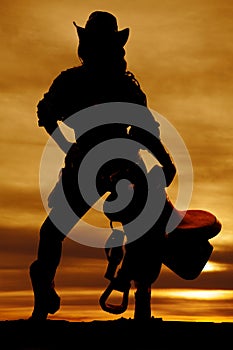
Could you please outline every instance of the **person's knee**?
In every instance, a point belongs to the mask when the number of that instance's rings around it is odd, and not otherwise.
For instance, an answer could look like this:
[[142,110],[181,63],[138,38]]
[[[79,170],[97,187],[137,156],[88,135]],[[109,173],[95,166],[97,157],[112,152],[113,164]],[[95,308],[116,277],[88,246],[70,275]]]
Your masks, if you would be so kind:
[[142,280],[134,280],[134,283],[135,287],[138,291],[145,292],[150,292],[151,290],[151,285],[150,281]]
[[59,242],[64,240],[65,236],[53,223],[50,219],[49,216],[44,222],[41,227],[40,230],[40,239],[42,240],[46,239],[45,240],[59,241]]
[[35,260],[29,267],[29,272],[31,277],[33,277],[38,273],[39,269],[39,264],[37,260]]

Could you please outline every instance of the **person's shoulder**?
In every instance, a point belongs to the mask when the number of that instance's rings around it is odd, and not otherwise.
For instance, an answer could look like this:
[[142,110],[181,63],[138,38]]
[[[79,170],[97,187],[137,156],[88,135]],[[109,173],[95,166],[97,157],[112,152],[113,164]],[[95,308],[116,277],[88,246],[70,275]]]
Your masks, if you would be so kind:
[[58,85],[64,85],[64,84],[72,82],[73,80],[82,79],[83,79],[85,73],[83,67],[81,66],[73,66],[75,67],[68,68],[60,72],[58,76],[54,79],[53,84],[53,86]]
[[80,66],[76,66],[69,68],[66,69],[61,72],[60,75],[67,76],[67,77],[72,76],[79,76],[83,75],[85,70],[83,66],[81,64]]

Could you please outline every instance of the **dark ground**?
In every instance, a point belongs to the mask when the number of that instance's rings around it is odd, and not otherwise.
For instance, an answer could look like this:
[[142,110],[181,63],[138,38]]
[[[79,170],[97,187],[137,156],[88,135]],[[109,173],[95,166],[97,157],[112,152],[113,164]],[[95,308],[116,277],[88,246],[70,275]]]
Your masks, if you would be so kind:
[[191,322],[165,321],[155,318],[145,322],[141,322],[131,319],[120,318],[116,320],[110,321],[74,322],[49,320],[40,322],[26,320],[4,321],[0,322],[0,350],[29,350],[92,349],[110,350],[113,349],[125,350],[178,349],[195,349],[200,350],[204,349],[209,350],[217,349],[222,350],[232,348],[233,327],[233,323]]

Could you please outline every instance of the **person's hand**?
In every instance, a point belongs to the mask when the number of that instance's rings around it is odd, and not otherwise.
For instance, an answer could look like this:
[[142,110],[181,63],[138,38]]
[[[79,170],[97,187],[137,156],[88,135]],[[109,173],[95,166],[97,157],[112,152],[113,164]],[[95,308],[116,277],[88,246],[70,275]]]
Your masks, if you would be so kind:
[[70,143],[70,146],[68,150],[67,154],[65,158],[65,162],[66,166],[74,168],[76,164],[77,165],[80,159],[82,153],[81,152],[80,148],[77,143]]

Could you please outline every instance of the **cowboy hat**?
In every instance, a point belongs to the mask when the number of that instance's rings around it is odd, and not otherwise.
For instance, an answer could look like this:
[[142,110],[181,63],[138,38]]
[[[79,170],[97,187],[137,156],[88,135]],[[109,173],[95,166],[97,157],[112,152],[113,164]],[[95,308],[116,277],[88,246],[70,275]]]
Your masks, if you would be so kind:
[[88,19],[84,28],[77,25],[74,21],[73,23],[76,28],[79,40],[88,35],[99,37],[100,35],[104,38],[105,37],[115,37],[118,41],[123,47],[125,45],[128,39],[129,35],[129,27],[122,30],[118,30],[118,27],[116,17],[110,13],[102,11],[96,11],[91,13]]

